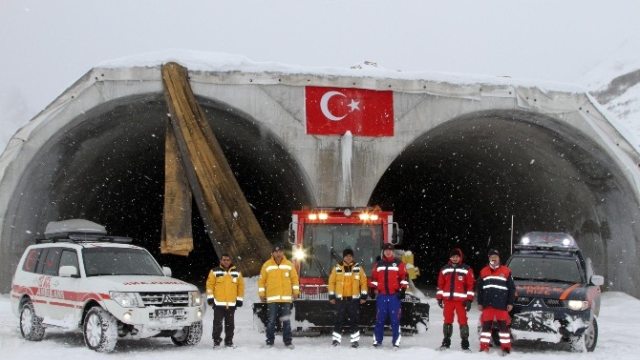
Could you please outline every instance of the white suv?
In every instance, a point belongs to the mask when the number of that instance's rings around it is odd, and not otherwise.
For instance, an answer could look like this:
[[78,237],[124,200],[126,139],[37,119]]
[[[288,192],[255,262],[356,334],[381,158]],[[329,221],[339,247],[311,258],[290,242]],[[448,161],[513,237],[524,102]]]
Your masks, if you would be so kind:
[[170,336],[175,345],[196,345],[202,337],[202,311],[200,294],[196,286],[171,277],[171,269],[160,266],[148,251],[143,248],[128,244],[130,238],[107,236],[104,227],[86,220],[74,219],[48,223],[45,233],[45,238],[26,248],[14,275],[11,292],[12,309],[19,318],[19,325],[22,336],[27,340],[38,341],[44,337],[45,328],[49,326],[71,330],[82,330],[87,347],[100,352],[109,352],[113,350],[119,337],[144,338],[154,336]]

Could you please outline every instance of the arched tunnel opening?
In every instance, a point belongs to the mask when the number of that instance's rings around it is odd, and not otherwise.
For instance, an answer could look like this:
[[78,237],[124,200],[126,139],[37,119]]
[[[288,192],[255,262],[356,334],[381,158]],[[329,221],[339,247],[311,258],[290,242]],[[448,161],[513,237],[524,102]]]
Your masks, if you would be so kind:
[[549,118],[522,111],[494,111],[473,114],[452,120],[433,129],[419,137],[403,151],[389,167],[372,193],[370,203],[394,211],[394,218],[405,230],[402,248],[414,251],[416,264],[421,270],[420,283],[434,288],[439,268],[448,261],[450,248],[458,247],[463,250],[467,262],[478,272],[486,263],[488,249],[499,249],[503,261],[507,261],[511,248],[511,223],[513,218],[513,241],[530,231],[564,231],[572,234],[586,254],[592,258],[596,272],[609,277],[608,285],[631,284],[633,275],[623,278],[613,274],[610,263],[620,244],[610,244],[612,240],[634,244],[636,239],[629,231],[637,215],[637,205],[632,190],[607,154],[594,143],[577,132]]
[[[610,155],[588,137],[556,120],[539,114],[515,110],[479,112],[453,119],[419,136],[392,162],[372,193],[369,203],[394,211],[394,218],[405,230],[403,248],[412,250],[422,273],[419,282],[433,287],[438,269],[447,261],[449,249],[459,246],[476,272],[484,265],[488,248],[498,248],[506,261],[510,249],[512,217],[514,239],[529,231],[565,231],[572,234],[586,254],[592,258],[596,272],[605,276],[607,287],[637,294],[640,281],[636,233],[639,215],[635,192]],[[25,246],[41,236],[47,221],[74,218],[83,218],[104,224],[111,233],[134,237],[135,243],[149,249],[160,263],[172,267],[175,276],[202,287],[208,271],[218,261],[195,204],[192,219],[195,250],[187,257],[160,254],[159,246],[162,217],[164,176],[164,141],[167,107],[160,94],[148,94],[107,102],[77,116],[63,128],[56,130],[28,164],[9,200],[1,233],[14,264],[5,265],[10,277]],[[282,242],[290,220],[291,210],[314,204],[310,187],[299,166],[273,135],[248,116],[235,109],[209,99],[199,98],[200,102],[236,177],[267,237]]]
[[[8,212],[12,217],[4,222],[9,224],[13,236],[25,237],[27,243],[43,235],[47,221],[75,218],[83,218],[105,225],[109,233],[133,237],[135,245],[143,246],[151,252],[162,265],[171,267],[176,277],[203,287],[210,268],[219,262],[194,201],[192,215],[194,250],[186,257],[161,254],[159,245],[162,225],[164,179],[164,142],[168,107],[160,95],[130,97],[101,105],[75,119],[63,129],[55,133],[30,164],[21,180]],[[210,100],[200,97],[199,101],[231,167],[267,238],[273,241],[282,241],[290,220],[290,210],[311,202],[305,182],[298,166],[275,138],[251,119],[235,110]]]

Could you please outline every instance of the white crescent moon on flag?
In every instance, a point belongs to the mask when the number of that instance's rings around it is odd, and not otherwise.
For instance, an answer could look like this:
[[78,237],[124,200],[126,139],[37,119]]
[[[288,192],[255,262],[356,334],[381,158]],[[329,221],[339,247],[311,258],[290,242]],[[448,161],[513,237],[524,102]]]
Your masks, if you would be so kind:
[[340,92],[336,91],[329,91],[323,95],[320,102],[321,111],[326,118],[332,121],[339,121],[345,118],[348,115],[346,114],[340,117],[333,115],[328,108],[328,104],[331,98],[335,96],[340,96],[345,97],[347,96]]

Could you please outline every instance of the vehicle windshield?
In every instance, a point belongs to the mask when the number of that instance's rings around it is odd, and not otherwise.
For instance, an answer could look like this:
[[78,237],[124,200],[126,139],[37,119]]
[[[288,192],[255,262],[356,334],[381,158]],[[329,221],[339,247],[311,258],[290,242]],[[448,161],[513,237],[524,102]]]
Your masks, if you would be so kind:
[[362,265],[368,275],[372,264],[380,254],[383,239],[382,224],[371,224],[367,225],[359,224],[309,224],[305,227],[303,247],[308,251],[308,257],[301,266],[301,276],[327,278],[331,271],[331,267],[337,262],[342,260],[342,251],[347,248],[351,248],[354,252],[354,260]]
[[163,276],[162,270],[151,255],[146,250],[131,248],[102,247],[98,248],[87,248],[83,249],[83,257],[86,276],[115,275],[146,275]]
[[578,283],[583,282],[578,261],[574,258],[540,257],[517,257],[512,258],[508,265],[511,270],[514,280],[531,280],[554,281],[573,283]]

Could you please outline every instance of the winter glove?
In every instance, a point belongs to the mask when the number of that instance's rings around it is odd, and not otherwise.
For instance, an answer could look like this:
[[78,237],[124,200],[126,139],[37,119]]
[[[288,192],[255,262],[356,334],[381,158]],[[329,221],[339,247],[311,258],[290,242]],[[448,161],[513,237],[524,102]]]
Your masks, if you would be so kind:
[[440,308],[443,308],[444,307],[443,303],[443,300],[441,299],[439,299],[438,298],[437,303]]
[[243,303],[243,301],[241,300],[236,300],[236,307],[238,308],[242,307]]
[[398,299],[403,300],[405,297],[406,296],[405,289],[401,289],[397,294]]
[[464,302],[465,308],[467,312],[471,310],[471,308],[472,302],[468,300]]
[[213,306],[214,304],[214,298],[207,298],[207,303],[209,306]]

